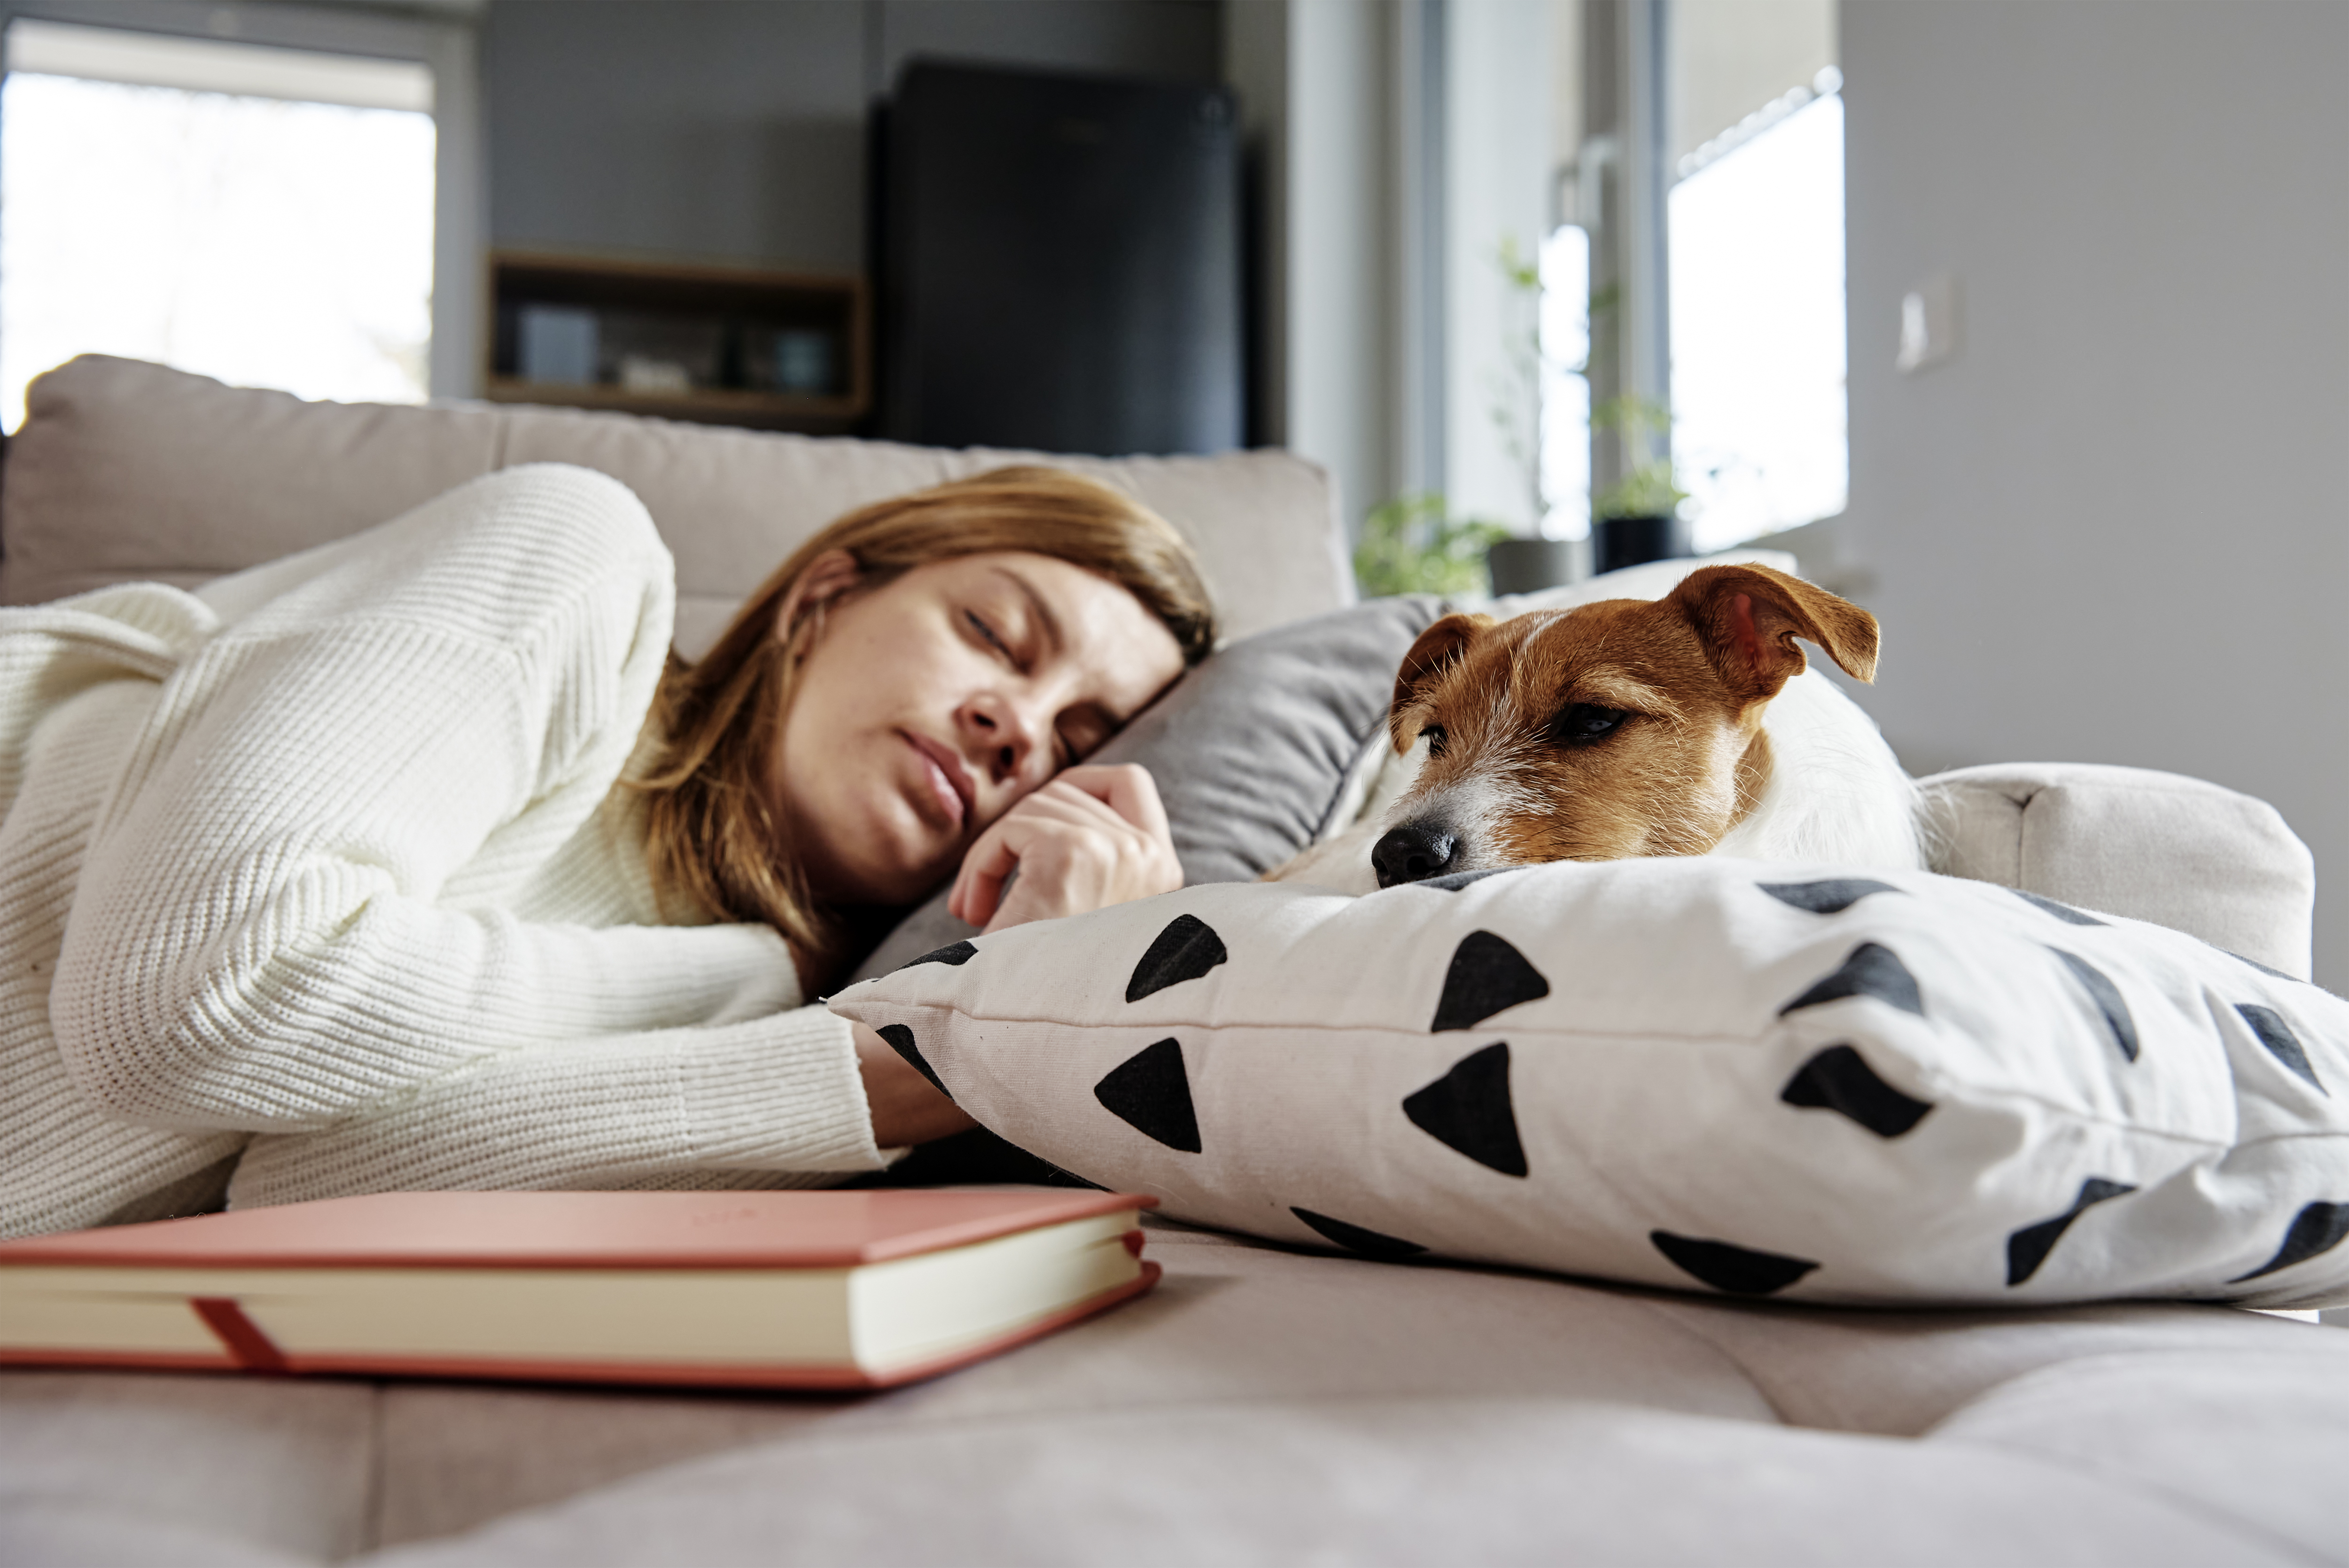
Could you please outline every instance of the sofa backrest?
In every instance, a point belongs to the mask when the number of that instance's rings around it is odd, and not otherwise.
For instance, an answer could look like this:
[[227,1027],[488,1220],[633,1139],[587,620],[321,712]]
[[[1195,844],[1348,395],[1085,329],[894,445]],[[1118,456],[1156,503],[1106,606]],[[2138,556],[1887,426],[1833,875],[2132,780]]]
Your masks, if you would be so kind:
[[678,562],[678,645],[690,655],[705,647],[737,605],[799,542],[838,514],[876,500],[1014,461],[1045,461],[1077,470],[1132,492],[1178,526],[1196,546],[1229,637],[1343,606],[1354,597],[1332,483],[1319,467],[1279,450],[1195,457],[1095,459],[980,449],[944,450],[841,438],[819,438],[525,406],[378,406],[306,402],[280,392],[230,388],[209,378],[130,360],[86,355],[34,381],[26,423],[8,443],[5,488],[0,488],[0,603],[33,603],[130,579],[191,584],[365,529],[483,472],[536,460],[577,463],[620,478],[645,501]]

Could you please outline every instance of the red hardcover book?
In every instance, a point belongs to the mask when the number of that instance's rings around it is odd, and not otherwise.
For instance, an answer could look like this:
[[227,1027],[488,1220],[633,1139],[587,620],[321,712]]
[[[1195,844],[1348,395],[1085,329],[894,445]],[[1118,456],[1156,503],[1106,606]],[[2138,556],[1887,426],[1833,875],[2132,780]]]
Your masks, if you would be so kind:
[[420,1192],[332,1200],[0,1242],[0,1363],[812,1388],[879,1387],[924,1377],[1016,1346],[1147,1290],[1160,1271],[1142,1259],[1137,1212],[1156,1200],[1133,1195],[999,1188],[754,1192]]

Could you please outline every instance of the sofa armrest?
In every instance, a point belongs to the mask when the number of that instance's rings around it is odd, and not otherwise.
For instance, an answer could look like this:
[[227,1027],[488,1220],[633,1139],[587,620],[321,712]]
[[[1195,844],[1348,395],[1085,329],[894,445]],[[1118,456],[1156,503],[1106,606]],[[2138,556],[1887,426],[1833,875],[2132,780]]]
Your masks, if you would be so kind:
[[2193,778],[2138,769],[2085,764],[2001,764],[1954,770],[1921,779],[1932,871],[1995,882],[2092,910],[2163,924],[2301,979],[2311,975],[2314,873],[2312,854],[2272,807],[2259,799]]

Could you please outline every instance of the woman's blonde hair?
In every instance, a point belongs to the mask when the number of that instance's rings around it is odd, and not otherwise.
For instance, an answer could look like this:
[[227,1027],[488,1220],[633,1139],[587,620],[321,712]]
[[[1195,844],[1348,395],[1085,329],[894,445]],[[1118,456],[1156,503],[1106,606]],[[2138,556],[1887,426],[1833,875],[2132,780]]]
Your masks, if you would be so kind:
[[661,897],[721,919],[767,923],[784,936],[816,977],[841,961],[841,922],[812,897],[791,822],[768,799],[769,772],[802,660],[823,625],[823,605],[801,603],[788,626],[778,623],[794,587],[820,556],[844,550],[859,568],[857,591],[880,586],[920,564],[978,553],[1014,550],[1050,556],[1099,574],[1126,589],[1171,632],[1188,666],[1206,656],[1215,638],[1213,609],[1188,544],[1171,524],[1133,498],[1064,469],[1025,465],[1000,469],[866,506],[834,521],[798,548],[755,593],[701,660],[689,663],[672,653],[647,721],[656,749],[631,783],[647,798],[649,868]]

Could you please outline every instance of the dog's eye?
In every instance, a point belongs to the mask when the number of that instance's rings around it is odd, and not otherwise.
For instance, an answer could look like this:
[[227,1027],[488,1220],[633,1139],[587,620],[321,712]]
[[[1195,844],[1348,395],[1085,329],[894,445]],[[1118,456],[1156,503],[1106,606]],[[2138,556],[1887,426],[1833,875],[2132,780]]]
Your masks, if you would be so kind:
[[1445,728],[1440,726],[1425,726],[1420,732],[1420,738],[1425,741],[1431,757],[1439,757],[1443,754],[1448,737]]
[[1568,707],[1552,720],[1549,738],[1556,743],[1568,746],[1583,745],[1601,739],[1613,733],[1629,716],[1626,712],[1589,704],[1575,704]]

